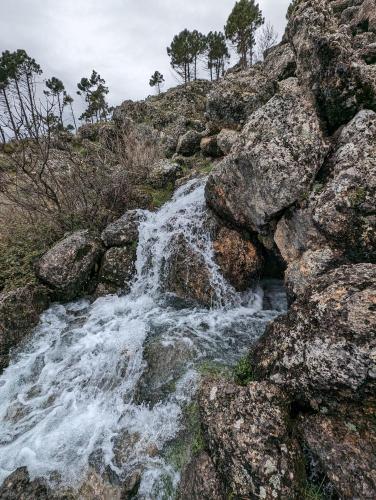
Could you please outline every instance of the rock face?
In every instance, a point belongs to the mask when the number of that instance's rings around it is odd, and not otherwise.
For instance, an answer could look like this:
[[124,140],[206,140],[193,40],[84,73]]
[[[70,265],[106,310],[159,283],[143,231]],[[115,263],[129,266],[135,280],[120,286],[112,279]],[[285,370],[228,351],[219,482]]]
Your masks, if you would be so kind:
[[376,112],[365,110],[358,113],[354,118],[340,133],[335,150],[329,161],[331,178],[313,204],[314,208],[313,215],[314,221],[327,238],[340,248],[344,250],[351,260],[376,262],[376,116]]
[[[358,110],[365,108],[376,110],[375,67],[368,66],[358,57],[352,46],[353,41],[351,29],[340,28],[338,20],[333,14],[330,2],[323,0],[305,0],[294,4],[287,29],[287,37],[295,51],[297,66],[297,75],[304,86],[311,91],[315,99],[318,111],[327,124],[331,132],[351,119]],[[363,2],[350,24],[354,32],[362,25],[361,31],[368,31],[369,27],[373,25],[375,4],[372,0]]]
[[270,380],[281,386],[296,400],[316,408],[323,404],[333,406],[345,401],[362,402],[375,396],[376,376],[375,355],[376,341],[375,337],[376,321],[376,266],[371,264],[360,264],[340,267],[314,281],[305,295],[295,302],[288,314],[272,324],[255,348],[253,354],[253,361],[257,377]]
[[38,324],[40,314],[49,306],[49,293],[46,287],[40,286],[28,286],[8,292],[0,293],[0,373],[8,364],[8,354],[11,348],[15,347],[31,330],[31,329]]
[[220,128],[237,128],[237,126],[242,125],[253,112],[267,102],[273,95],[275,91],[275,83],[269,79],[267,75],[259,68],[254,67],[242,72],[228,74],[225,78],[215,85],[208,95],[207,99],[206,116],[209,121],[214,123]]
[[200,412],[206,441],[213,461],[221,477],[226,494],[238,498],[297,498],[302,486],[301,482],[304,475],[301,470],[302,456],[296,441],[289,435],[288,410],[288,400],[279,388],[269,382],[254,382],[245,387],[239,387],[226,380],[204,380],[199,395]]
[[54,292],[55,297],[61,300],[70,300],[76,297],[83,292],[89,287],[92,276],[98,265],[100,257],[103,251],[101,243],[99,239],[93,236],[86,230],[82,230],[74,233],[55,244],[49,251],[43,255],[37,264],[36,269],[37,275],[41,281],[51,287]]
[[202,152],[203,155],[210,158],[216,158],[220,156],[222,152],[218,146],[217,140],[216,136],[211,136],[209,137],[205,137],[201,139],[200,148]]
[[279,81],[295,76],[296,68],[296,64],[295,55],[290,44],[286,43],[283,43],[271,48],[267,53],[263,64],[264,70],[269,76],[269,78]]
[[317,414],[300,418],[299,429],[302,436],[302,443],[308,451],[311,464],[316,464],[316,469],[311,472],[320,475],[325,474],[342,498],[360,498],[369,499],[373,498],[376,490],[376,442],[375,409],[368,409],[365,413],[351,406],[342,408],[337,415],[331,415]]
[[220,230],[213,244],[215,256],[215,259],[219,266],[223,275],[237,290],[242,291],[250,287],[253,281],[259,278],[262,272],[263,260],[257,247],[252,242],[242,238],[239,232],[223,227]]
[[237,224],[253,230],[261,228],[275,217],[278,213],[306,195],[323,160],[326,149],[319,123],[313,108],[296,79],[292,78],[280,83],[280,91],[265,105],[252,114],[240,136],[240,140],[232,152],[210,175],[206,188],[206,199],[210,206],[219,214],[230,219]]
[[117,220],[107,226],[101,234],[101,238],[106,247],[108,248],[116,246],[122,246],[133,243],[138,241],[139,234],[138,230],[140,222],[145,218],[140,210],[130,210]]

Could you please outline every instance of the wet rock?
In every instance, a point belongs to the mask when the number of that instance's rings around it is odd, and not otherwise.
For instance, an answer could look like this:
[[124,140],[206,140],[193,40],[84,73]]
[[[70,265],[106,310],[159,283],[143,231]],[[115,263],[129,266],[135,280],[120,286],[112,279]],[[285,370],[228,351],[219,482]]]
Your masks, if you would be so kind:
[[287,212],[279,221],[276,227],[274,236],[274,240],[285,262],[290,263],[300,258],[304,252],[310,249],[315,250],[324,245],[326,241],[315,226],[312,215],[311,209],[294,209]]
[[148,177],[148,181],[153,187],[158,188],[162,188],[166,187],[169,183],[174,183],[177,178],[182,172],[182,167],[176,162],[169,160],[161,160],[154,164]]
[[254,230],[260,229],[290,205],[306,196],[317,172],[322,164],[326,149],[319,122],[313,108],[296,79],[291,78],[279,83],[280,91],[265,105],[252,115],[240,136],[240,140],[229,155],[212,171],[206,186],[206,198],[209,205],[220,215],[230,219],[238,225]]
[[205,306],[211,306],[216,298],[216,292],[214,287],[211,282],[211,274],[204,259],[201,254],[190,245],[183,235],[179,235],[171,240],[172,249],[171,254],[167,257],[166,268],[165,287],[167,291],[174,293],[177,297],[197,302]]
[[192,156],[200,150],[201,133],[197,132],[193,130],[190,130],[179,138],[176,150],[177,154],[185,156]]
[[213,244],[215,259],[224,277],[234,286],[236,290],[241,291],[245,290],[250,287],[253,281],[259,278],[262,271],[263,261],[262,255],[254,243],[242,237],[239,232],[223,227],[220,230]]
[[376,206],[376,113],[365,110],[358,113],[350,123],[344,128],[339,136],[334,153],[329,160],[332,177],[317,198],[313,204],[313,217],[314,221],[327,238],[343,249],[350,258],[355,261],[376,261],[376,218],[375,214]]
[[312,475],[322,475],[330,481],[341,498],[350,498],[369,499],[374,498],[376,490],[376,442],[375,409],[361,409],[350,406],[341,408],[338,414],[334,415],[317,414],[300,417],[298,426],[302,437],[301,441],[308,453],[310,460],[313,465]]
[[305,479],[302,470],[302,456],[297,443],[289,434],[288,399],[279,388],[268,382],[252,382],[245,387],[238,386],[231,382],[218,379],[205,379],[201,385],[199,397],[200,410],[206,443],[214,464],[223,483],[226,495],[232,495],[237,498],[299,498],[298,494],[301,490],[301,481]]
[[72,300],[85,291],[90,287],[93,274],[98,267],[99,260],[103,251],[101,243],[99,239],[91,235],[89,231],[85,230],[81,230],[71,234],[58,242],[42,256],[36,266],[36,272],[39,279],[52,288],[55,297],[59,300]]
[[355,265],[342,266],[314,280],[305,294],[294,303],[287,315],[274,321],[253,349],[253,364],[257,378],[267,379],[281,386],[297,401],[316,408],[323,404],[333,407],[344,401],[362,401],[374,397],[376,381],[375,353],[376,345],[375,333],[376,323],[376,266],[371,264],[359,264]]
[[296,66],[295,56],[293,51],[291,45],[287,43],[283,43],[272,48],[268,51],[263,64],[264,70],[269,76],[269,78],[280,81],[295,76]]
[[136,390],[136,397],[138,402],[143,403],[148,403],[154,405],[163,400],[175,390],[175,383],[185,372],[189,363],[195,357],[195,349],[191,342],[186,339],[178,339],[174,341],[164,342],[162,338],[154,338],[146,344],[143,355],[146,362],[146,367],[141,377]]
[[179,487],[178,500],[225,500],[225,497],[222,486],[210,456],[206,452],[202,451],[193,457],[193,458],[183,471]]
[[216,158],[220,156],[221,156],[221,150],[219,149],[216,136],[212,136],[208,137],[205,137],[201,139],[200,148],[203,155],[207,157]]
[[140,222],[144,221],[144,216],[142,212],[138,210],[131,210],[126,212],[123,216],[107,226],[101,234],[101,239],[107,248],[115,246],[122,246],[133,243],[138,241],[139,234],[138,230]]
[[49,290],[43,286],[34,286],[30,285],[8,292],[0,293],[0,373],[8,364],[8,356],[10,349],[14,347],[38,324],[40,315],[49,305]]
[[323,0],[306,0],[296,4],[287,26],[287,37],[294,49],[297,63],[297,74],[301,83],[312,93],[321,116],[326,122],[331,133],[341,125],[348,122],[359,110],[364,108],[376,109],[376,88],[373,83],[374,71],[364,73],[363,61],[357,60],[352,47],[352,34],[345,29],[340,30],[336,19],[332,14],[330,3]]
[[229,129],[222,129],[218,135],[217,136],[217,143],[219,148],[223,154],[224,155],[228,155],[236,142],[238,140],[239,134],[237,131]]
[[42,480],[38,479],[31,481],[26,467],[21,467],[8,476],[0,488],[0,499],[5,500],[58,500],[58,498],[53,495],[50,489]]
[[290,263],[287,268],[285,274],[285,282],[288,293],[291,299],[302,296],[306,289],[315,278],[344,263],[343,252],[334,250],[327,246],[325,246],[317,250],[308,250],[298,259]]
[[207,99],[206,118],[221,128],[234,128],[245,123],[246,119],[257,109],[267,102],[274,94],[276,90],[274,82],[270,81],[267,75],[258,68],[253,67],[245,71],[229,74],[217,83],[208,95]]
[[129,291],[131,282],[135,275],[136,269],[135,265],[136,261],[136,249],[135,245],[130,245],[123,247],[114,247],[107,250],[104,255],[99,273],[99,282],[111,286],[109,287],[120,289],[124,292]]

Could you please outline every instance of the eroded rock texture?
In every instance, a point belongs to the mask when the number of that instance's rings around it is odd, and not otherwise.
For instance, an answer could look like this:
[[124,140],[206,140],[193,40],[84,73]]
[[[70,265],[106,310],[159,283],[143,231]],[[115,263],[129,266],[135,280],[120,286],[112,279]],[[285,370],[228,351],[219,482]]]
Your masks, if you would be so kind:
[[240,140],[232,150],[231,154],[215,169],[209,178],[206,188],[206,198],[209,205],[219,214],[231,220],[237,224],[253,230],[259,230],[285,209],[306,195],[310,188],[316,174],[322,164],[326,149],[325,143],[318,119],[311,103],[298,83],[297,79],[292,78],[279,83],[280,90],[269,102],[252,114],[240,136]]
[[258,378],[270,380],[284,388],[295,399],[316,408],[323,404],[332,406],[344,401],[362,402],[370,398],[374,398],[376,382],[375,350],[376,346],[376,266],[371,264],[360,264],[340,267],[314,281],[305,295],[294,303],[287,315],[272,323],[253,351],[253,361]]
[[226,494],[238,498],[297,498],[302,486],[302,456],[297,442],[289,434],[289,422],[288,399],[278,387],[268,382],[252,382],[246,387],[240,387],[228,381],[212,379],[203,381],[199,397],[200,409],[206,441],[213,461],[220,475]]
[[70,300],[76,297],[90,287],[92,277],[98,266],[100,257],[103,251],[101,243],[99,239],[93,236],[86,230],[81,230],[74,233],[55,244],[50,250],[43,255],[37,264],[36,271],[38,276],[41,281],[51,287],[54,292],[55,297],[60,300]]

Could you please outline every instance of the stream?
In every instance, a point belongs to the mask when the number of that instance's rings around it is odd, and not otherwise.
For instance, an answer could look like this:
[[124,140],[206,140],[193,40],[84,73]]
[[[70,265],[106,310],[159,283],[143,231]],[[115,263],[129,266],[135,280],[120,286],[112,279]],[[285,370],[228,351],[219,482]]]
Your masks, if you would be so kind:
[[[137,476],[138,488],[135,498],[142,499],[172,498],[180,479],[179,467],[171,458],[171,445],[183,434],[186,423],[185,410],[191,405],[202,369],[209,364],[233,366],[263,332],[267,323],[286,309],[286,299],[282,284],[276,281],[261,282],[246,292],[238,293],[225,281],[215,263],[211,240],[205,224],[204,180],[194,180],[177,190],[173,198],[157,212],[144,211],[144,219],[140,227],[137,254],[137,273],[129,294],[121,296],[110,295],[92,302],[82,300],[64,305],[55,303],[42,315],[40,323],[33,333],[12,355],[10,364],[0,377],[0,483],[18,467],[27,466],[31,477],[44,477],[55,487],[78,486],[92,468],[115,485]],[[189,305],[163,291],[163,276],[166,259],[171,251],[171,240],[178,234],[183,234],[193,248],[203,256],[216,290],[216,299],[210,310]]]

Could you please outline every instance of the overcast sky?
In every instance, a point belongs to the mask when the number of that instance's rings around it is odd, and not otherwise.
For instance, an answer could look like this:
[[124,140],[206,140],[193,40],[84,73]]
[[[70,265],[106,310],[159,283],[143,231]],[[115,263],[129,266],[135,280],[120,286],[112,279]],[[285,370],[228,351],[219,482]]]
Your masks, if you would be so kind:
[[[46,78],[53,75],[63,80],[74,98],[76,84],[82,76],[89,76],[92,69],[96,69],[106,81],[110,89],[109,101],[113,104],[118,104],[126,99],[141,99],[153,92],[148,84],[150,76],[157,69],[164,74],[166,82],[165,89],[177,83],[170,67],[166,49],[175,34],[185,28],[198,30],[205,33],[211,30],[221,30],[236,0],[49,0],[0,0],[0,50],[24,48],[41,66]],[[285,14],[290,0],[258,0],[266,20],[270,21],[281,36],[285,25]]]

